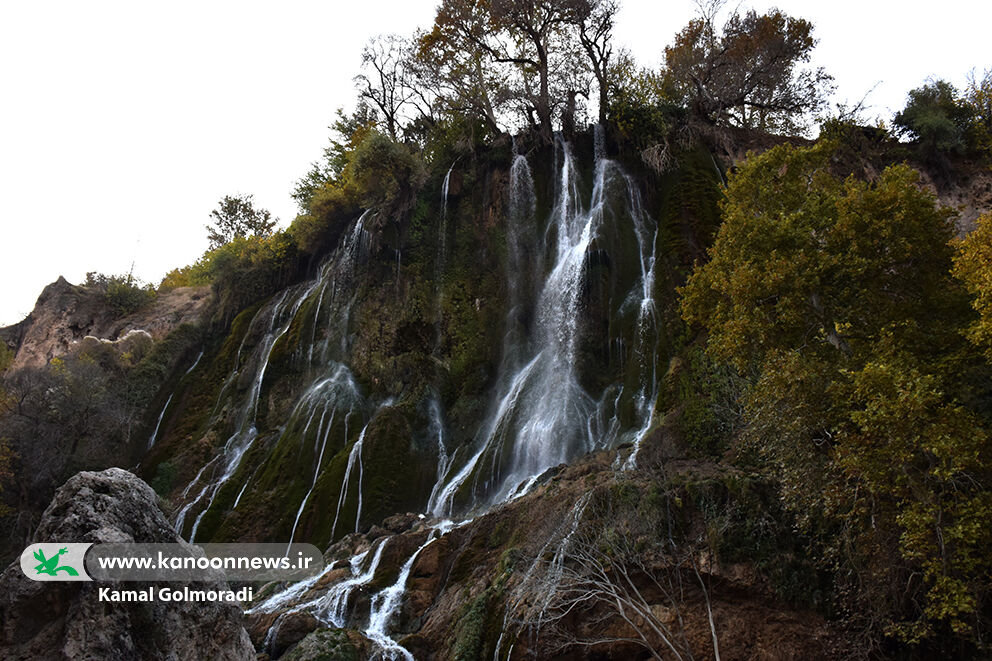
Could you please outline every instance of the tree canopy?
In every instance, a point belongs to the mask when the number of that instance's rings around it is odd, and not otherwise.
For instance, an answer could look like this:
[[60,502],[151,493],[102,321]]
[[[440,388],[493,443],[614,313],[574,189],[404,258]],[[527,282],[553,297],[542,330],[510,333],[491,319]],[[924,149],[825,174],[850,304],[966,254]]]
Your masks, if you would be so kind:
[[671,87],[694,116],[710,123],[773,131],[795,131],[799,126],[797,119],[822,107],[832,79],[822,68],[804,68],[816,43],[812,35],[813,25],[804,19],[791,17],[776,9],[760,15],[752,9],[742,13],[735,11],[726,21],[721,29],[716,28],[715,10],[693,20],[677,34],[673,44],[665,48],[665,64]]
[[[916,642],[943,629],[983,636],[974,616],[987,593],[988,549],[992,536],[984,523],[992,513],[992,458],[982,406],[976,406],[971,387],[987,377],[987,369],[963,336],[972,319],[963,289],[951,275],[950,212],[938,208],[914,171],[903,165],[887,168],[874,183],[841,178],[831,170],[833,145],[822,143],[812,148],[777,147],[750,159],[729,182],[722,223],[707,263],[696,268],[681,292],[683,317],[709,331],[708,349],[715,358],[731,362],[752,381],[745,398],[745,446],[773,467],[782,484],[783,499],[827,548],[854,612],[873,614],[863,626]],[[987,274],[975,275],[983,246],[977,240],[957,265],[966,282],[978,290]]]
[[217,208],[211,211],[212,224],[207,226],[208,236],[211,250],[217,248],[237,238],[243,238],[249,236],[265,237],[271,235],[277,221],[272,218],[270,212],[264,209],[255,209],[253,202],[253,194],[235,196],[225,195],[220,201]]

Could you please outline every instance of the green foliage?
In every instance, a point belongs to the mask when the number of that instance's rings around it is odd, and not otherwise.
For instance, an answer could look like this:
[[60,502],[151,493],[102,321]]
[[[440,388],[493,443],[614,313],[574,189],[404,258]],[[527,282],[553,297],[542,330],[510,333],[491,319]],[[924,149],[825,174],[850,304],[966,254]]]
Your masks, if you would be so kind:
[[[895,635],[910,643],[947,630],[973,639],[981,634],[974,617],[987,592],[989,534],[978,523],[989,514],[992,461],[988,454],[986,422],[964,405],[968,367],[977,361],[960,333],[971,320],[962,288],[950,277],[952,250],[947,212],[936,208],[933,196],[920,187],[917,174],[904,165],[887,168],[873,185],[831,173],[832,146],[823,143],[810,148],[778,147],[751,159],[729,182],[723,222],[706,264],[697,268],[681,291],[683,317],[709,330],[708,353],[754,379],[745,397],[745,447],[754,451],[779,478],[784,503],[799,515],[805,529],[820,536],[848,594],[847,606],[868,619],[865,628]],[[966,281],[978,267],[980,257],[959,258],[959,270]]]
[[298,249],[290,234],[280,231],[268,237],[249,236],[237,238],[222,246],[210,255],[213,288],[217,295],[222,315],[231,317],[251,303],[261,299],[288,285],[296,273]]
[[488,610],[489,592],[484,590],[480,595],[467,604],[458,620],[453,651],[455,661],[476,661],[481,658],[485,641],[486,619]]
[[165,291],[179,287],[188,287],[210,285],[213,279],[212,258],[215,251],[209,251],[192,264],[184,267],[173,269],[166,274],[158,287],[159,291]]
[[623,144],[630,145],[639,151],[664,139],[678,110],[672,99],[673,93],[665,88],[665,79],[657,72],[640,67],[630,58],[620,58],[614,69],[614,90],[610,103],[608,116]]
[[166,497],[174,488],[177,475],[177,470],[174,464],[170,461],[163,461],[158,465],[155,475],[151,480],[149,484],[160,497]]
[[960,242],[954,260],[954,274],[965,285],[972,297],[972,305],[978,314],[978,319],[974,321],[967,331],[969,339],[983,351],[987,359],[992,361],[992,213],[986,213],[976,220],[976,229]]
[[335,244],[350,223],[360,211],[354,192],[350,187],[334,181],[327,182],[314,192],[308,202],[308,212],[298,215],[287,231],[302,252],[313,254],[318,254],[325,251]]
[[5,343],[7,342],[0,341],[0,375],[2,375],[9,367],[12,363],[15,356],[14,351]]
[[969,78],[969,82],[964,95],[965,103],[970,107],[973,117],[973,121],[968,134],[969,144],[987,160],[992,160],[992,68],[985,71],[981,79],[977,78],[973,72]]
[[249,195],[225,196],[220,200],[218,207],[211,212],[212,225],[207,225],[208,237],[211,249],[216,249],[236,239],[248,237],[267,237],[272,233],[277,221],[271,218],[271,213],[264,209],[255,209],[253,203],[253,196]]
[[88,272],[86,279],[85,286],[102,292],[107,302],[119,316],[124,316],[135,312],[153,301],[156,296],[155,288],[149,284],[144,284],[130,274],[124,275],[109,276],[95,272]]
[[907,104],[903,110],[896,114],[893,120],[894,125],[913,140],[924,158],[935,159],[947,154],[963,154],[967,148],[966,135],[973,116],[972,111],[960,98],[957,90],[948,82],[937,79],[909,92]]
[[307,174],[297,182],[291,195],[299,206],[302,216],[310,213],[313,199],[327,184],[340,180],[348,160],[348,155],[374,128],[376,121],[375,114],[367,104],[359,103],[354,113],[347,115],[340,107],[337,111],[337,118],[330,127],[332,134],[329,145],[324,149],[322,160],[313,163]]
[[409,196],[424,180],[424,167],[418,157],[406,146],[391,139],[387,136],[377,132],[371,132],[348,156],[349,179],[353,182],[360,204],[365,207],[381,207],[409,201]]
[[728,448],[730,440],[739,427],[741,414],[739,402],[741,386],[740,379],[733,370],[712,360],[700,347],[690,347],[678,373],[678,388],[677,401],[683,405],[678,420],[679,431],[684,441],[693,452],[703,456],[718,457]]

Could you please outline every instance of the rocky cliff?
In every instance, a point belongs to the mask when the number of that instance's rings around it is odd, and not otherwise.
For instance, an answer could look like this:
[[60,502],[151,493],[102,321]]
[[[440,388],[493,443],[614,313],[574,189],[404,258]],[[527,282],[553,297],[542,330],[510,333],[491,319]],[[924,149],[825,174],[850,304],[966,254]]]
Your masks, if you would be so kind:
[[151,303],[130,314],[121,315],[108,304],[101,292],[81,286],[69,284],[61,275],[56,281],[45,287],[28,317],[18,324],[0,329],[0,339],[16,352],[10,370],[44,366],[53,358],[66,355],[86,337],[113,342],[124,338],[130,333],[146,333],[156,340],[162,339],[182,324],[200,324],[204,319],[211,302],[210,290],[206,287],[173,289],[163,292]]

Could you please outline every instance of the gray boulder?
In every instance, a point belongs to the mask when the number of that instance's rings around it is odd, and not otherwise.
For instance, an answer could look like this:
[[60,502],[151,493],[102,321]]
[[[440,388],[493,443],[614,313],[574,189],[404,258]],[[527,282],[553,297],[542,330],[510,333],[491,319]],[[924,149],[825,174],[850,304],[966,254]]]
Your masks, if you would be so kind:
[[[208,602],[179,602],[115,603],[98,601],[97,590],[110,584],[91,582],[35,582],[24,576],[16,559],[0,576],[0,658],[23,660],[83,659],[152,660],[217,659],[227,661],[255,660],[256,655],[242,623],[242,611],[236,604]],[[106,542],[185,543],[171,527],[159,506],[156,494],[146,483],[124,469],[111,468],[101,472],[80,472],[60,487],[44,513],[33,542]],[[217,589],[219,584],[193,584],[195,588]],[[139,588],[148,584],[128,583],[126,588]]]

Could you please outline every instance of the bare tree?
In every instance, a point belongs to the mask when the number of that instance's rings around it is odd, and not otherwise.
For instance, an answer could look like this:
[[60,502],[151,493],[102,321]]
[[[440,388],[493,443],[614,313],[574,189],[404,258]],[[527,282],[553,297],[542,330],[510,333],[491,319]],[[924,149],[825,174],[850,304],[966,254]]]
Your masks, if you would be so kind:
[[[646,512],[633,513],[624,505],[618,506],[609,490],[584,495],[539,554],[516,588],[507,607],[520,630],[531,632],[533,651],[554,649],[557,653],[578,647],[624,644],[639,645],[656,658],[692,659],[694,652],[686,635],[688,615],[704,611],[711,634],[712,653],[720,661],[718,629],[710,601],[710,588],[700,567],[700,558],[709,557],[700,543],[674,543],[670,513],[663,513],[661,522]],[[667,529],[668,535],[659,539],[658,534]],[[609,623],[618,619],[622,627]]]
[[387,133],[393,140],[397,140],[402,111],[405,105],[424,100],[418,97],[417,89],[411,84],[410,75],[405,66],[408,59],[409,43],[402,37],[395,35],[381,35],[370,40],[362,52],[362,67],[366,72],[356,76],[355,81],[359,91],[360,98],[366,100],[382,114]]
[[591,70],[597,82],[599,95],[599,109],[598,118],[600,123],[605,124],[610,98],[612,92],[610,75],[612,71],[611,62],[613,55],[612,33],[619,6],[617,0],[593,0],[589,9],[578,22],[578,35],[579,41],[587,56]]

